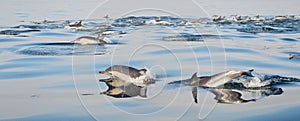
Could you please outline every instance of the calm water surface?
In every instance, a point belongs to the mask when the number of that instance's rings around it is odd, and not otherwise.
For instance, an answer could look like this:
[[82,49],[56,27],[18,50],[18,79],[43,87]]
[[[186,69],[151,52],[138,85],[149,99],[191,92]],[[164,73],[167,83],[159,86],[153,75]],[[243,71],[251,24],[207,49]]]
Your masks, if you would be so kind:
[[[128,8],[121,7],[116,9],[112,1],[92,12],[88,18],[84,19],[101,1],[79,1],[75,3],[68,1],[64,1],[52,3],[48,1],[31,6],[32,1],[22,4],[17,1],[5,1],[7,12],[2,8],[5,14],[1,15],[0,34],[0,62],[1,103],[0,120],[10,121],[25,120],[149,120],[157,119],[162,120],[250,120],[298,120],[300,108],[298,92],[300,91],[300,58],[289,59],[289,54],[300,54],[299,46],[300,38],[300,18],[291,18],[278,21],[250,22],[243,23],[235,22],[212,22],[211,16],[205,16],[205,11],[198,16],[194,3],[186,4],[182,13],[190,13],[186,6],[191,5],[191,14],[176,15],[162,10],[158,11],[151,9],[141,10],[130,13],[126,12]],[[97,73],[113,65],[129,65],[136,68],[148,68],[157,75],[156,83],[147,86],[146,95],[141,94],[144,90],[140,87],[135,85],[130,85],[120,89],[127,90],[127,98],[105,95],[99,93],[109,90],[107,84],[98,80],[108,77]],[[242,77],[224,86],[224,89],[216,88],[197,88],[197,104],[192,94],[193,88],[185,84],[193,73],[197,72],[199,76],[213,75],[231,69],[243,70],[254,69],[255,78]],[[114,27],[108,29],[117,33],[108,35],[113,42],[112,44],[98,45],[80,45],[69,42],[80,36],[97,36],[95,26],[104,25],[108,20],[101,18],[107,13],[111,13],[112,17],[108,21]],[[230,5],[219,6],[216,1],[208,2],[202,1],[204,8],[210,8],[207,12],[226,15],[231,11]],[[157,25],[135,26],[143,21],[149,21],[157,19],[157,15],[173,24],[167,25]],[[65,20],[76,22],[83,19],[84,29],[76,30],[65,29]],[[263,18],[270,18],[282,13],[278,12],[271,13],[272,7],[262,10]],[[281,14],[297,15],[295,8],[291,6],[290,10],[286,10]],[[200,21],[210,22],[190,25],[181,25],[185,21]],[[247,9],[242,9],[244,15],[256,15]],[[243,102],[235,104],[226,104],[227,100]],[[219,94],[227,94],[229,97],[215,98]],[[224,8],[226,12],[215,11],[219,8]],[[140,6],[149,8],[152,6],[142,5]],[[110,12],[109,6],[115,9]],[[56,9],[56,6],[61,6],[61,9]],[[273,4],[286,4],[278,2]],[[105,10],[96,14],[101,9]],[[42,22],[45,18],[48,22]],[[124,12],[119,13],[118,9]]]

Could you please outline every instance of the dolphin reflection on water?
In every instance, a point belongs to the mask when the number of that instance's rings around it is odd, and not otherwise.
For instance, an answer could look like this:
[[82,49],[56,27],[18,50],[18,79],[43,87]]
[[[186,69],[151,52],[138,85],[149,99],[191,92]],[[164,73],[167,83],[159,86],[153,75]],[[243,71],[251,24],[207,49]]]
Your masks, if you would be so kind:
[[146,84],[145,86],[139,86],[133,83],[123,80],[119,78],[115,77],[116,78],[102,79],[98,81],[103,82],[105,82],[108,87],[108,89],[106,91],[102,92],[100,92],[100,94],[104,94],[112,97],[119,98],[126,98],[138,96],[145,98],[146,96],[147,88]]
[[242,94],[236,91],[229,89],[216,89],[214,90],[210,90],[210,92],[211,92],[215,95],[216,95],[215,99],[219,102],[217,103],[224,103],[233,104],[240,103],[244,103],[252,101],[254,101],[257,99],[251,99],[247,100],[242,98]]
[[[264,88],[256,89],[219,89],[215,88],[209,89],[209,92],[213,93],[215,96],[215,98],[213,99],[217,100],[217,103],[230,104],[235,104],[252,102],[265,97],[273,95],[279,95],[283,93],[283,90],[280,88],[270,87],[266,88],[268,87]],[[192,93],[194,100],[195,103],[198,103],[197,95],[198,89],[197,91],[197,87],[193,87],[192,92]],[[250,98],[252,99],[247,99],[243,97],[245,95],[243,94],[250,93],[255,94],[255,97]]]

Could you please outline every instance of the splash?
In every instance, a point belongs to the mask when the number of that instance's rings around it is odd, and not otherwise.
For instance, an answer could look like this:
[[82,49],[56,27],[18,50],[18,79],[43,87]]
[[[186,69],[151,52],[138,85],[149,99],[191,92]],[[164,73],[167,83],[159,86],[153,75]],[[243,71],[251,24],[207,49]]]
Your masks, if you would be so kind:
[[287,83],[296,82],[300,82],[300,79],[292,77],[285,77],[277,75],[266,75],[257,73],[253,73],[254,77],[244,76],[234,79],[231,83],[236,85],[241,84],[246,88],[257,88],[261,87],[272,86],[278,84]]
[[152,73],[151,70],[146,67],[144,67],[146,70],[146,76],[147,78],[155,80],[156,79],[156,75],[153,71]]
[[146,66],[145,68],[146,70],[146,74],[138,77],[134,79],[129,80],[129,82],[135,84],[139,86],[146,86],[147,84],[151,84],[155,83],[156,77],[155,73],[151,72],[150,69],[149,70]]

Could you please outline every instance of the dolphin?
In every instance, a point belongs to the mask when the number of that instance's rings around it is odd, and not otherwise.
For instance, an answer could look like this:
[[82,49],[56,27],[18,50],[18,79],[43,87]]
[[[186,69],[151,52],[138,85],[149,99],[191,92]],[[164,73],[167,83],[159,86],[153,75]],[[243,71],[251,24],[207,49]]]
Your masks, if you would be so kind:
[[194,73],[191,78],[190,81],[190,86],[194,86],[211,87],[217,87],[221,86],[230,81],[233,79],[237,78],[244,75],[252,77],[254,76],[250,73],[255,70],[254,69],[250,69],[252,70],[244,71],[232,70],[216,74],[211,76],[207,76],[197,77],[197,73]]

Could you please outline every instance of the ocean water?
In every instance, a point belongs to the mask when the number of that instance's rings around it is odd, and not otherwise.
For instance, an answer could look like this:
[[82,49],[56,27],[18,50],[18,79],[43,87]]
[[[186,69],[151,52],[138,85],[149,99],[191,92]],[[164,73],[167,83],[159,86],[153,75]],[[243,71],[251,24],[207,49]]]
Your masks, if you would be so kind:
[[[289,54],[299,55],[300,23],[298,1],[242,1],[209,1],[205,0],[164,2],[154,1],[139,2],[135,0],[131,0],[125,5],[117,1],[82,0],[74,1],[69,0],[55,1],[42,0],[38,1],[32,0],[24,1],[13,0],[9,1],[1,1],[0,30],[0,69],[0,87],[1,100],[0,120],[6,121],[59,120],[162,120],[205,120],[209,121],[220,120],[298,120],[300,81],[300,58],[289,59]],[[122,86],[109,87],[110,83],[99,81],[108,77],[98,73],[113,65],[128,65],[139,69],[147,68],[156,75],[156,83],[143,86],[115,81]],[[253,77],[243,76],[217,88],[192,87],[188,85],[192,74],[196,72],[198,76],[207,76],[234,69],[234,70],[245,70],[254,69]],[[97,37],[97,27],[108,23],[113,26],[104,30],[114,33],[105,35],[113,42],[102,45],[85,45],[75,44],[70,42],[81,36],[88,36]],[[259,13],[261,21],[232,21],[232,15],[250,16],[254,19]],[[73,22],[82,21],[84,28],[68,29],[66,20]],[[214,22],[212,16],[216,14],[226,17],[224,21]],[[152,24],[158,17],[168,22],[167,24]],[[283,19],[274,19],[279,15],[288,16]],[[111,17],[108,19],[102,18],[107,14]],[[139,26],[144,20],[147,25]],[[114,90],[115,94],[110,94],[110,90]],[[279,5],[283,7],[275,7]]]

